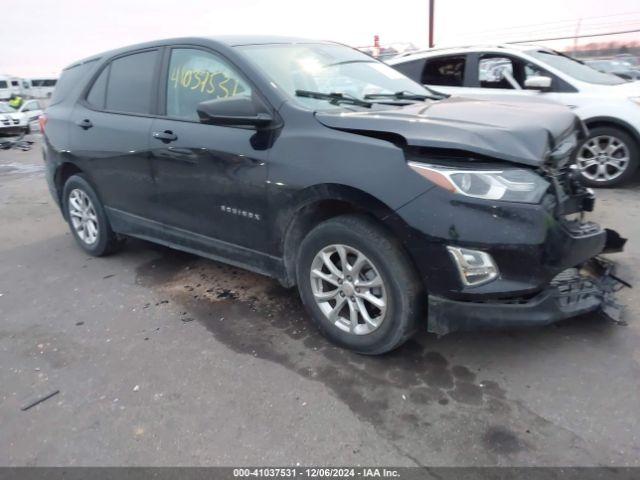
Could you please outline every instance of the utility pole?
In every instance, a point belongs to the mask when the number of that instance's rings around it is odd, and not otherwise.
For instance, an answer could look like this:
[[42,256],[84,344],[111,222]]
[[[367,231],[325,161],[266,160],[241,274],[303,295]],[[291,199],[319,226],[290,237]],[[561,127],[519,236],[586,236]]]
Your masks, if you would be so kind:
[[573,54],[575,55],[577,52],[577,46],[579,33],[582,20],[582,18],[580,18],[577,23],[576,29],[575,32],[573,48]]
[[434,46],[434,6],[435,0],[429,0],[429,48],[433,48]]

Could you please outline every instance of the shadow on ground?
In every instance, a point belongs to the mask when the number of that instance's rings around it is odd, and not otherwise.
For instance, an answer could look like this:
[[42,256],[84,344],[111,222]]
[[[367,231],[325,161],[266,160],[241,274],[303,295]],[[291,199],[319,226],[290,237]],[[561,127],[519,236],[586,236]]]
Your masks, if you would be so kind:
[[[499,369],[483,371],[464,364],[463,357],[490,350],[495,364],[514,361],[514,356],[531,354],[552,340],[556,343],[567,335],[603,338],[613,327],[595,315],[548,327],[518,331],[453,334],[439,339],[423,332],[395,352],[379,357],[361,356],[333,346],[320,335],[309,321],[295,290],[284,289],[274,280],[239,269],[153,245],[159,256],[137,267],[137,283],[155,290],[163,301],[180,305],[182,322],[200,322],[221,342],[234,351],[277,363],[309,379],[321,382],[362,419],[369,422],[388,439],[405,445],[402,452],[421,464],[420,452],[427,448],[434,452],[448,450],[466,453],[460,464],[499,464],[502,458],[527,463],[527,458],[545,456],[551,461],[573,458],[580,464],[591,464],[598,461],[577,436],[532,412],[518,400],[510,399],[496,376]],[[518,342],[528,345],[529,352],[515,353],[503,345]],[[430,427],[438,421],[437,436],[430,436]],[[448,446],[448,433],[456,437],[455,445]]]

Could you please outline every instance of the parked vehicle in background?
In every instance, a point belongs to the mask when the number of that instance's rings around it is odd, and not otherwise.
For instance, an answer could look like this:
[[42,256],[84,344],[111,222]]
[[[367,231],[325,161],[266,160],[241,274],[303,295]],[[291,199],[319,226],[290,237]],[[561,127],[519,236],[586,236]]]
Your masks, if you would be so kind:
[[0,133],[5,134],[13,134],[25,132],[29,131],[29,124],[27,116],[23,113],[17,111],[4,102],[0,102]]
[[11,85],[11,77],[2,75],[0,75],[0,100],[6,100],[10,99],[12,94]]
[[57,81],[57,76],[43,76],[41,77],[37,77],[26,79],[28,85],[29,95],[33,98],[50,98],[55,88]]
[[615,75],[626,80],[634,81],[640,79],[640,69],[634,67],[629,63],[625,61],[613,60],[585,60],[584,63],[589,66],[601,72]]
[[[580,183],[569,166],[572,152],[582,134],[578,117],[562,105],[481,102],[435,94],[390,67],[357,50],[336,43],[276,37],[240,37],[172,39],[131,46],[82,60],[65,69],[43,120],[46,179],[78,245],[89,255],[104,256],[121,246],[123,235],[141,238],[273,276],[288,288],[297,285],[302,301],[319,329],[336,343],[364,354],[379,354],[400,346],[421,326],[439,334],[476,328],[547,324],[609,305],[613,277],[594,255],[621,250],[625,240],[581,216],[594,207],[594,194]],[[590,276],[578,269],[595,263],[598,268]]]
[[22,94],[21,84],[20,83],[21,79],[16,77],[11,77],[9,81],[10,89],[12,95],[18,96]]
[[621,53],[623,54],[618,54],[614,56],[614,60],[622,61],[628,63],[634,67],[635,68],[640,68],[640,60],[637,56],[627,53]]
[[35,99],[31,99],[24,101],[20,108],[16,111],[25,117],[27,124],[27,132],[31,131],[31,123],[38,121],[44,110],[42,105],[41,100]]
[[12,108],[8,103],[0,102],[0,131],[6,133],[23,132],[28,134],[31,130],[31,125],[39,120],[43,113],[43,108],[40,100],[34,99],[28,99],[17,109]]
[[31,91],[31,86],[30,82],[26,79],[22,78],[21,80],[20,78],[20,94],[25,98],[32,98]]
[[589,129],[589,136],[583,140],[576,151],[575,159],[585,183],[591,186],[616,186],[631,178],[640,163],[640,82],[628,82],[616,76],[600,72],[576,60],[547,48],[528,45],[480,46],[430,50],[389,59],[388,64],[413,79],[438,91],[470,97],[511,99],[525,96],[559,102],[571,108],[584,122]]

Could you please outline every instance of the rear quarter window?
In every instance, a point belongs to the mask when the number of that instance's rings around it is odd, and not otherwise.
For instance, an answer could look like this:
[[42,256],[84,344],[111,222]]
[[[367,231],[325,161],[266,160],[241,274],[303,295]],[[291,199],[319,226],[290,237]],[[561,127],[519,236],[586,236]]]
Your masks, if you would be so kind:
[[62,102],[70,92],[77,88],[81,88],[90,73],[95,67],[97,63],[97,59],[80,64],[64,69],[60,78],[57,82],[56,87],[51,98],[50,106]]
[[421,78],[425,62],[425,59],[419,59],[417,60],[409,61],[392,65],[391,66],[395,69],[402,73],[413,80],[420,83],[422,79]]

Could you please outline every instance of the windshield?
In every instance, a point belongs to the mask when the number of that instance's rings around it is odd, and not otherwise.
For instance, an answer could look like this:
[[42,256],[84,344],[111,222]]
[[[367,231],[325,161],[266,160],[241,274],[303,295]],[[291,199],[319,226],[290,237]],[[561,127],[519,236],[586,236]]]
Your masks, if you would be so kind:
[[342,45],[324,44],[289,44],[285,45],[256,45],[237,47],[279,87],[298,102],[312,109],[325,108],[336,108],[325,99],[296,97],[296,91],[310,91],[326,94],[339,93],[359,99],[364,99],[365,95],[378,94],[392,94],[396,92],[408,92],[421,95],[431,94],[423,87],[392,68],[354,49]]
[[16,111],[7,104],[5,103],[0,103],[0,113],[15,113]]
[[616,76],[601,72],[593,68],[566,56],[560,55],[553,52],[541,51],[530,51],[529,54],[535,58],[551,66],[576,79],[588,83],[604,85],[616,85],[626,83],[624,80]]

